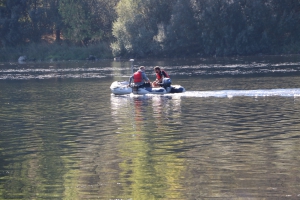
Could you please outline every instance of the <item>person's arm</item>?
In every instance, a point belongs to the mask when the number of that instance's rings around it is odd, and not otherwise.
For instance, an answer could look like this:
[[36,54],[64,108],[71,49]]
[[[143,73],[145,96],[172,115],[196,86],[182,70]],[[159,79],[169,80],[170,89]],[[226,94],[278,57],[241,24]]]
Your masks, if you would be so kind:
[[142,79],[146,82],[150,82],[150,80],[146,75],[145,73],[142,73]]
[[129,79],[129,86],[131,84],[133,77],[132,75]]
[[168,77],[165,71],[162,71],[162,74],[164,78],[167,78]]

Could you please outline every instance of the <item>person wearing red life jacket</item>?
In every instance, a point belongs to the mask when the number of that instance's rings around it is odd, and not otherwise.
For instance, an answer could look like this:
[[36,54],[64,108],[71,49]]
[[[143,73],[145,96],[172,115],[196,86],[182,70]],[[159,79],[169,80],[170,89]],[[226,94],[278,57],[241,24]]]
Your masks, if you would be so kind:
[[160,69],[160,67],[156,67],[158,66],[154,67],[154,70],[156,74],[156,79],[153,83],[152,81],[152,87],[157,87],[162,85],[163,79],[164,78],[170,78],[168,74],[163,70]]
[[133,74],[129,79],[129,87],[133,81],[135,85],[141,87],[151,87],[150,79],[146,76],[145,71],[145,67],[143,66],[141,66],[138,71]]

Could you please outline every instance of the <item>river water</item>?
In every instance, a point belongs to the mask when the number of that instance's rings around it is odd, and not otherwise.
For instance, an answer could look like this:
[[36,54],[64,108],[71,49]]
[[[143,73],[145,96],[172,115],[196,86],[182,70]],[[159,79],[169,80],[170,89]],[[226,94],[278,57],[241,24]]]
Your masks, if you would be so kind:
[[142,65],[146,66],[149,79],[154,79],[152,68],[157,65],[165,69],[171,76],[174,83],[186,87],[187,93],[173,95],[113,96],[108,88],[114,80],[127,80],[131,72],[131,63],[127,61],[117,62],[113,61],[40,63],[0,63],[0,199],[129,199],[133,200],[154,199],[300,199],[300,117],[300,56],[249,57],[175,60],[134,60],[134,70]]

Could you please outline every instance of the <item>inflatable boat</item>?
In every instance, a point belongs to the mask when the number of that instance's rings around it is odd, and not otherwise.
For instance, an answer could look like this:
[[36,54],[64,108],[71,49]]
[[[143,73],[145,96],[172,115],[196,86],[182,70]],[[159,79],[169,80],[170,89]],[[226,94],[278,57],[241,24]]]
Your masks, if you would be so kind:
[[127,81],[116,81],[111,84],[110,88],[112,93],[116,95],[121,95],[134,93],[132,94],[138,94],[142,95],[147,94],[157,94],[176,93],[181,93],[185,92],[185,88],[179,85],[171,85],[171,83],[170,79],[166,78],[165,78],[161,87],[141,86],[137,86],[133,84],[129,85],[129,82]]

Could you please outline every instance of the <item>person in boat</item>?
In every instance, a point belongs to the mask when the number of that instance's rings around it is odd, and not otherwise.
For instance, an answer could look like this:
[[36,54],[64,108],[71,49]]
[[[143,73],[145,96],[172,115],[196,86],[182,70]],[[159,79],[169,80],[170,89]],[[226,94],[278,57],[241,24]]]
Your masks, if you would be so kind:
[[149,78],[146,76],[145,71],[145,67],[143,66],[141,66],[138,71],[133,74],[129,79],[129,86],[131,85],[132,81],[133,81],[136,86],[141,87],[151,87],[151,83]]
[[155,69],[154,70],[156,74],[156,80],[152,82],[152,87],[157,87],[162,86],[163,82],[163,78],[170,78],[168,74],[163,70],[159,69],[161,68],[157,66],[153,68]]

